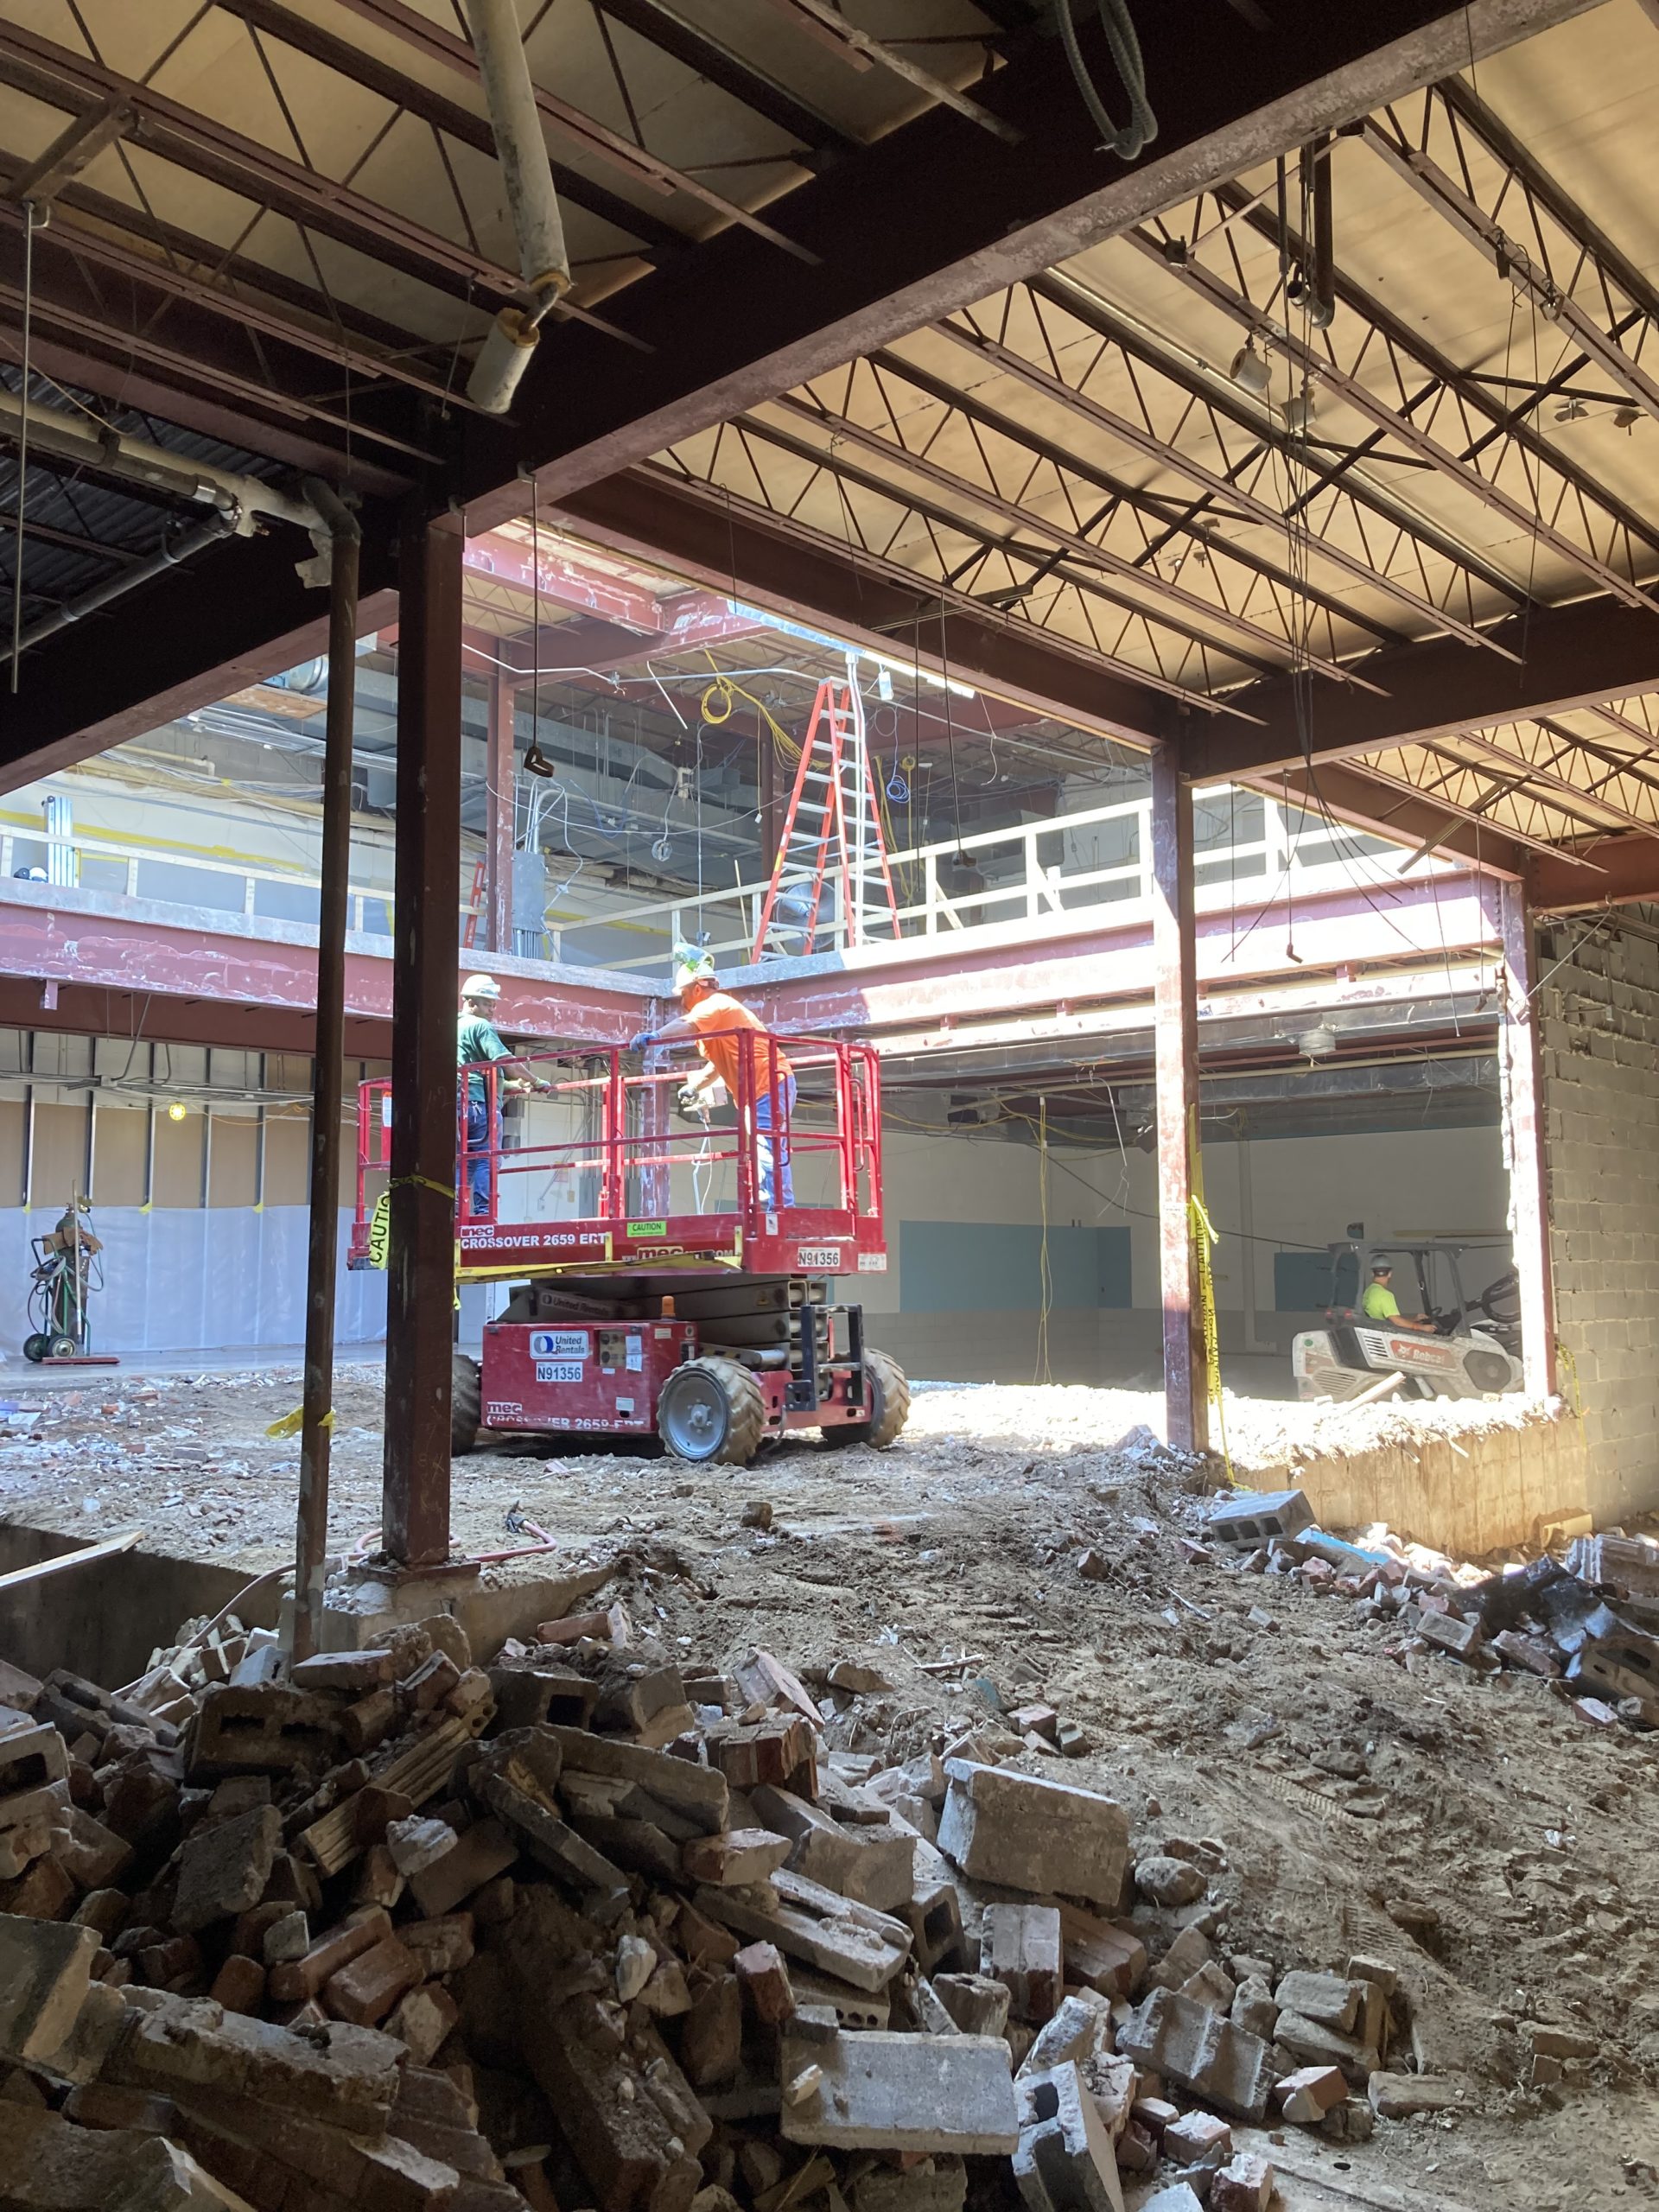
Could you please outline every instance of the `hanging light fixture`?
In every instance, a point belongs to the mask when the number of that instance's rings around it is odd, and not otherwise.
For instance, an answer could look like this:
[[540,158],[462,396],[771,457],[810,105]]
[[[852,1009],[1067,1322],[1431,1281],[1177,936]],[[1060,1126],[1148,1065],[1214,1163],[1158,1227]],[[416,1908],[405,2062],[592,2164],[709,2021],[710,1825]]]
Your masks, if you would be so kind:
[[1267,395],[1270,384],[1270,370],[1268,363],[1255,349],[1254,337],[1249,339],[1232,360],[1229,373],[1234,384],[1251,396],[1260,398]]

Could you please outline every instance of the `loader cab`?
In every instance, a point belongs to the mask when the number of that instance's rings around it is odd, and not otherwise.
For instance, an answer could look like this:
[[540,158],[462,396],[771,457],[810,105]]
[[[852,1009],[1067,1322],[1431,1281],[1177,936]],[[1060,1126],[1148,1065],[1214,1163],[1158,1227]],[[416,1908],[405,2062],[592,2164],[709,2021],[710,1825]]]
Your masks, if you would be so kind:
[[1403,1318],[1425,1318],[1454,1326],[1466,1313],[1476,1325],[1488,1325],[1478,1303],[1486,1288],[1509,1268],[1508,1239],[1427,1240],[1420,1242],[1372,1240],[1357,1224],[1350,1225],[1350,1236],[1328,1247],[1332,1264],[1329,1319],[1340,1322],[1361,1319],[1361,1300],[1375,1265],[1386,1265],[1392,1269],[1392,1288]]

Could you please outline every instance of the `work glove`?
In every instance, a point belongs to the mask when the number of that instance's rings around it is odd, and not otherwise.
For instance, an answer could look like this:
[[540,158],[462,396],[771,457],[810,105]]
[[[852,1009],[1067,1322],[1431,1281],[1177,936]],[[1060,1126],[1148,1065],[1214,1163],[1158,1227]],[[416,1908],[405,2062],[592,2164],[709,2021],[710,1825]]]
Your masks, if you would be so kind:
[[654,1033],[644,1032],[635,1035],[629,1040],[626,1049],[632,1052],[640,1052],[645,1050],[654,1040]]
[[679,1111],[688,1118],[695,1118],[707,1124],[709,1118],[709,1108],[701,1091],[688,1084],[682,1087],[677,1095],[677,1103]]

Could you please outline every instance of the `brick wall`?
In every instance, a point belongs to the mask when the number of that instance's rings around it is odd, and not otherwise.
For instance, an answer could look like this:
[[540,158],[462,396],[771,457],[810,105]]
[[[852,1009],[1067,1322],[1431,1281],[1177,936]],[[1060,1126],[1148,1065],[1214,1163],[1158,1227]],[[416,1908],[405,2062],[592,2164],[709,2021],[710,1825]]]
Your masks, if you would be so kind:
[[[1659,946],[1633,936],[1609,935],[1583,944],[1544,982],[1541,994],[1546,1142],[1558,1338],[1570,1357],[1562,1361],[1562,1395],[1581,1406],[1586,1449],[1588,1505],[1601,1526],[1659,1507]],[[1575,922],[1545,938],[1543,969],[1566,952]]]

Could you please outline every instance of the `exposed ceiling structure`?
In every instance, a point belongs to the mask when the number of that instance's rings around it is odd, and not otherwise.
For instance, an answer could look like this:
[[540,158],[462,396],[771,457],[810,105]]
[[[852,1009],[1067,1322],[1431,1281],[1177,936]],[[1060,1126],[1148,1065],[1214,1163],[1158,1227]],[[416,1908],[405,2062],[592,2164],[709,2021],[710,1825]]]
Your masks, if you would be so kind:
[[[520,13],[567,221],[575,285],[505,423],[466,403],[466,363],[519,277],[465,15],[440,0],[5,0],[0,13],[0,373],[16,423],[26,291],[32,402],[88,423],[104,454],[30,457],[22,541],[25,626],[147,555],[189,501],[113,470],[108,431],[291,489],[315,474],[363,500],[365,626],[393,623],[397,521],[410,502],[461,505],[471,529],[519,528],[526,512],[692,582],[684,617],[721,619],[697,594],[747,600],[963,674],[1011,711],[1133,745],[1175,741],[1195,776],[1236,777],[1534,881],[1541,903],[1585,906],[1659,889],[1659,232],[1645,179],[1659,35],[1643,0],[1392,0],[1364,11],[1212,0],[1141,24],[1160,136],[1137,163],[1104,155],[1045,16],[1030,0],[524,0]],[[293,575],[304,537],[276,526],[219,546],[25,656],[0,758],[13,782],[132,734],[315,652],[322,605]],[[576,644],[601,673],[639,630],[595,608]],[[510,578],[471,614],[483,635],[521,634]],[[1082,22],[1085,53],[1111,83],[1097,27]]]

